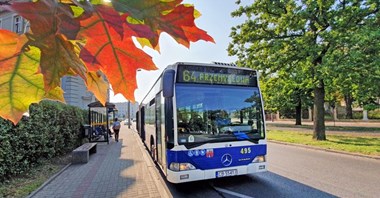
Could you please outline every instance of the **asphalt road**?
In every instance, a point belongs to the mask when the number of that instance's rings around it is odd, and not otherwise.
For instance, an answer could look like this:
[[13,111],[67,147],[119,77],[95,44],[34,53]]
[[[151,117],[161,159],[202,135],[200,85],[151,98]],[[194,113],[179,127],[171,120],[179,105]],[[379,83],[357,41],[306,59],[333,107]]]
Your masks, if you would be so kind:
[[256,174],[205,181],[187,183],[178,185],[167,183],[169,189],[173,197],[253,197],[357,197],[380,197],[380,160],[372,159],[310,149],[274,143],[268,143],[268,153],[269,171],[265,173]]
[[285,177],[315,188],[335,195],[341,197],[380,197],[380,160],[373,159],[355,156],[304,148],[279,144],[270,143],[268,149],[268,154],[270,167],[269,170],[274,173],[281,175]]

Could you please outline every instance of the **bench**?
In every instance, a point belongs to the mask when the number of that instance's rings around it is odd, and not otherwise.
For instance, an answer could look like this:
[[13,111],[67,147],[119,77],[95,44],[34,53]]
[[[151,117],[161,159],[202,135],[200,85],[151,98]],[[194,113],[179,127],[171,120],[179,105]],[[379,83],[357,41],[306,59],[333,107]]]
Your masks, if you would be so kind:
[[84,144],[72,151],[72,163],[87,163],[89,160],[89,155],[93,153],[96,153],[97,149],[97,143],[86,143]]

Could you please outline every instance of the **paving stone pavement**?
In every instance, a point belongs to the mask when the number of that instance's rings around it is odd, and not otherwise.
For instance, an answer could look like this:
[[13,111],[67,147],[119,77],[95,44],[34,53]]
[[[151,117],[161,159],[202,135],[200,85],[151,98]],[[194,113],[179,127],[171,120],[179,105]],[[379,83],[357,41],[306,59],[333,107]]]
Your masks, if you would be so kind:
[[91,154],[89,162],[84,164],[72,164],[63,169],[59,174],[52,178],[28,197],[35,198],[66,198],[70,197],[75,198],[80,198],[84,197],[93,198],[109,198],[118,197],[126,198],[171,197],[163,183],[152,161],[149,157],[143,145],[136,132],[124,124],[120,131],[119,142],[115,142],[113,138],[109,144],[105,143],[98,143],[97,148],[97,153]]

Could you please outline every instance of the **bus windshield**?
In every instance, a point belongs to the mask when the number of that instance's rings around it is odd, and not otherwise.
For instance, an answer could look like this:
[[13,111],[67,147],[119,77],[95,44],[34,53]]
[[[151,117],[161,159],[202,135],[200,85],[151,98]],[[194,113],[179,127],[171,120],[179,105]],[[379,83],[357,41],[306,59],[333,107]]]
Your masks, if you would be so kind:
[[257,87],[249,87],[213,85],[185,84],[177,83],[175,88],[176,94],[178,143],[187,147],[192,147],[201,145],[207,143],[215,142],[242,141],[246,140],[255,142],[265,137],[264,130],[264,124],[262,112],[261,96]]

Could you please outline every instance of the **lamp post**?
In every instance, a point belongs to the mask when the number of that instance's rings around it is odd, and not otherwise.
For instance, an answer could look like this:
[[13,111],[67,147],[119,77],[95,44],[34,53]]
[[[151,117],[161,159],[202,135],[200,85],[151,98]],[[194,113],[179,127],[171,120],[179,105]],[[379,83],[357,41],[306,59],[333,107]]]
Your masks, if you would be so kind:
[[128,99],[128,126],[129,130],[131,126],[130,111],[130,102]]

